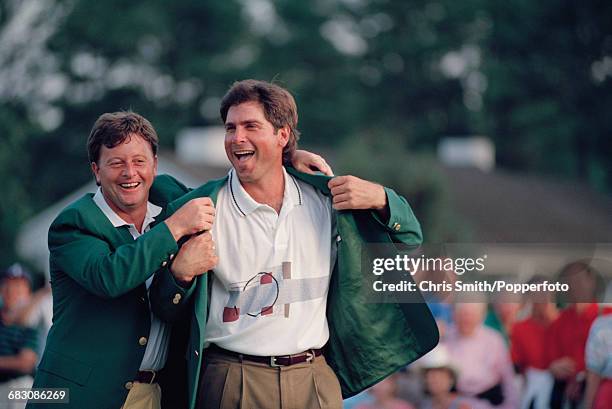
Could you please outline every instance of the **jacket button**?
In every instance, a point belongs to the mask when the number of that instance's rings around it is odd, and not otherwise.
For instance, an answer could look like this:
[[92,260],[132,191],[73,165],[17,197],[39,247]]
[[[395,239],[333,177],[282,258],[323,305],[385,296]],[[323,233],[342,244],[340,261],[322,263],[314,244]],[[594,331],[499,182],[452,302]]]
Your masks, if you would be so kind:
[[401,229],[401,225],[398,223],[394,223],[393,228],[395,231],[399,231]]
[[169,255],[169,260],[173,260],[175,256],[175,254],[173,253]]
[[130,381],[125,383],[125,387],[128,391],[129,390],[133,387],[133,382]]
[[199,354],[198,350],[195,350],[194,352],[196,357],[200,355]]
[[168,263],[168,262],[164,260],[161,264],[162,267],[166,267]]
[[148,340],[147,339],[146,337],[141,337],[138,342],[142,346],[146,345]]
[[178,292],[174,297],[172,301],[174,305],[179,304],[179,303],[181,299],[181,296]]
[[336,238],[336,241],[339,242],[343,239],[341,237],[339,234]]

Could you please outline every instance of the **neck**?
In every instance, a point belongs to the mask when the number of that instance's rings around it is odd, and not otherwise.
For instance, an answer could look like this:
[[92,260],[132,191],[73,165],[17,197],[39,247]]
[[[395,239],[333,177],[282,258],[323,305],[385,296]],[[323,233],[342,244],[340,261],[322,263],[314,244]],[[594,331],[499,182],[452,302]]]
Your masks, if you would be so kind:
[[273,172],[270,172],[264,179],[254,182],[246,182],[240,181],[241,184],[246,191],[256,202],[270,206],[279,214],[282,207],[285,185],[283,168],[280,167]]
[[133,209],[124,210],[117,206],[103,194],[104,199],[113,211],[124,221],[129,224],[134,224],[137,230],[141,233],[147,211],[147,206],[146,204],[137,208]]

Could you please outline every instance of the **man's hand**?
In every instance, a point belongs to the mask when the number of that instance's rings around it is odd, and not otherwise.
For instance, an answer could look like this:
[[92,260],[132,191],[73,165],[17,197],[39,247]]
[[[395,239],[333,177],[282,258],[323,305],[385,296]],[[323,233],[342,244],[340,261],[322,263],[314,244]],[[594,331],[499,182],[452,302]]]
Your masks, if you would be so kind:
[[329,181],[328,186],[333,197],[333,209],[340,210],[374,209],[380,211],[384,210],[387,206],[387,197],[384,189],[381,185],[361,179],[357,177],[348,175],[349,176],[339,176],[334,178]]
[[207,231],[211,229],[214,221],[215,212],[214,205],[211,199],[207,197],[193,199],[188,202],[179,209],[172,216],[165,220],[166,223],[175,240],[178,241],[181,237],[194,234],[203,231]]
[[292,164],[296,170],[304,173],[313,174],[317,171],[321,172],[328,176],[333,176],[333,172],[330,166],[326,162],[324,158],[316,154],[307,151],[301,150],[296,150],[293,156],[292,160]]
[[171,272],[178,281],[183,284],[187,284],[193,281],[194,277],[203,274],[217,265],[218,258],[215,252],[215,246],[212,235],[208,232],[193,236],[184,243],[173,262],[171,268]]
[[563,357],[556,360],[551,363],[548,370],[552,373],[555,378],[563,380],[563,379],[567,379],[574,374],[576,367],[575,363],[571,358],[567,357]]

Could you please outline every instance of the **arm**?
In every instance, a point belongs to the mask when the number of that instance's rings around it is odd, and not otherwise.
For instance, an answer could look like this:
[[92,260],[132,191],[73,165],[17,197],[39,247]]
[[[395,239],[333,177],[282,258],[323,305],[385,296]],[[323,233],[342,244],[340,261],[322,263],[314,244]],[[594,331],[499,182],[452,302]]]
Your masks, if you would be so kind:
[[492,346],[495,352],[497,362],[495,366],[499,370],[504,399],[502,404],[496,407],[502,409],[513,409],[519,407],[520,400],[519,391],[517,390],[514,378],[514,371],[509,352],[503,340],[502,340],[500,336]]
[[[198,198],[189,202],[164,222],[157,225],[134,241],[112,248],[110,238],[101,233],[96,233],[99,229],[83,214],[75,208],[71,208],[60,215],[51,226],[49,233],[50,265],[52,269],[64,272],[88,291],[100,297],[111,298],[121,296],[146,281],[153,273],[166,265],[178,249],[177,241],[183,236],[210,229],[215,213],[209,198]],[[115,230],[116,234],[121,234],[120,230]]]
[[37,353],[34,351],[37,349],[38,339],[38,334],[35,329],[28,327],[23,327],[20,337],[20,348],[19,352],[13,355],[0,356],[0,372],[15,372],[23,374],[31,374],[35,367],[37,360]]
[[170,270],[166,267],[156,273],[149,291],[149,296],[152,312],[161,320],[170,323],[176,321],[187,309],[195,288],[195,285],[193,281],[186,285],[177,281]]
[[25,375],[33,372],[37,361],[37,354],[32,349],[24,348],[14,355],[4,356],[0,356],[0,372],[17,372]]
[[49,233],[49,244],[51,269],[62,271],[88,291],[100,297],[109,298],[119,297],[143,283],[156,271],[161,268],[178,249],[177,244],[165,223],[160,223],[133,242],[112,248],[108,240],[93,233],[74,223],[68,216],[62,215],[52,224]]
[[393,241],[410,245],[420,245],[422,241],[422,234],[420,225],[413,213],[406,199],[399,195],[390,188],[352,176],[340,176],[330,180],[328,184],[333,197],[332,206],[337,210],[371,210],[372,216],[382,228],[389,233]]
[[584,409],[592,409],[596,394],[600,384],[602,377],[599,375],[591,371],[587,371],[586,384],[584,400]]
[[153,312],[161,319],[168,322],[174,321],[180,317],[185,309],[188,302],[194,291],[194,278],[203,274],[214,267],[218,261],[215,251],[214,242],[210,233],[206,232],[191,238],[182,246],[170,269],[166,268],[157,273],[150,290],[150,296]]
[[331,168],[327,163],[323,157],[307,151],[301,150],[296,150],[293,156],[291,165],[298,171],[309,174],[315,174],[315,172],[320,172],[328,176],[333,176],[333,172]]

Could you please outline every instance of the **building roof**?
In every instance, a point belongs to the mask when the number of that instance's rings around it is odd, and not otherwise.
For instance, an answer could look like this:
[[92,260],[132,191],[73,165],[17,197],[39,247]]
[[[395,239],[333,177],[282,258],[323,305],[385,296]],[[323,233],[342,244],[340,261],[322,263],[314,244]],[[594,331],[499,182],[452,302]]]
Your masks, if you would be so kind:
[[486,242],[520,243],[525,242],[591,243],[612,242],[612,198],[597,192],[580,183],[555,180],[533,175],[498,170],[488,173],[472,168],[454,168],[444,167],[443,171],[447,178],[454,209],[472,228],[475,240]]

